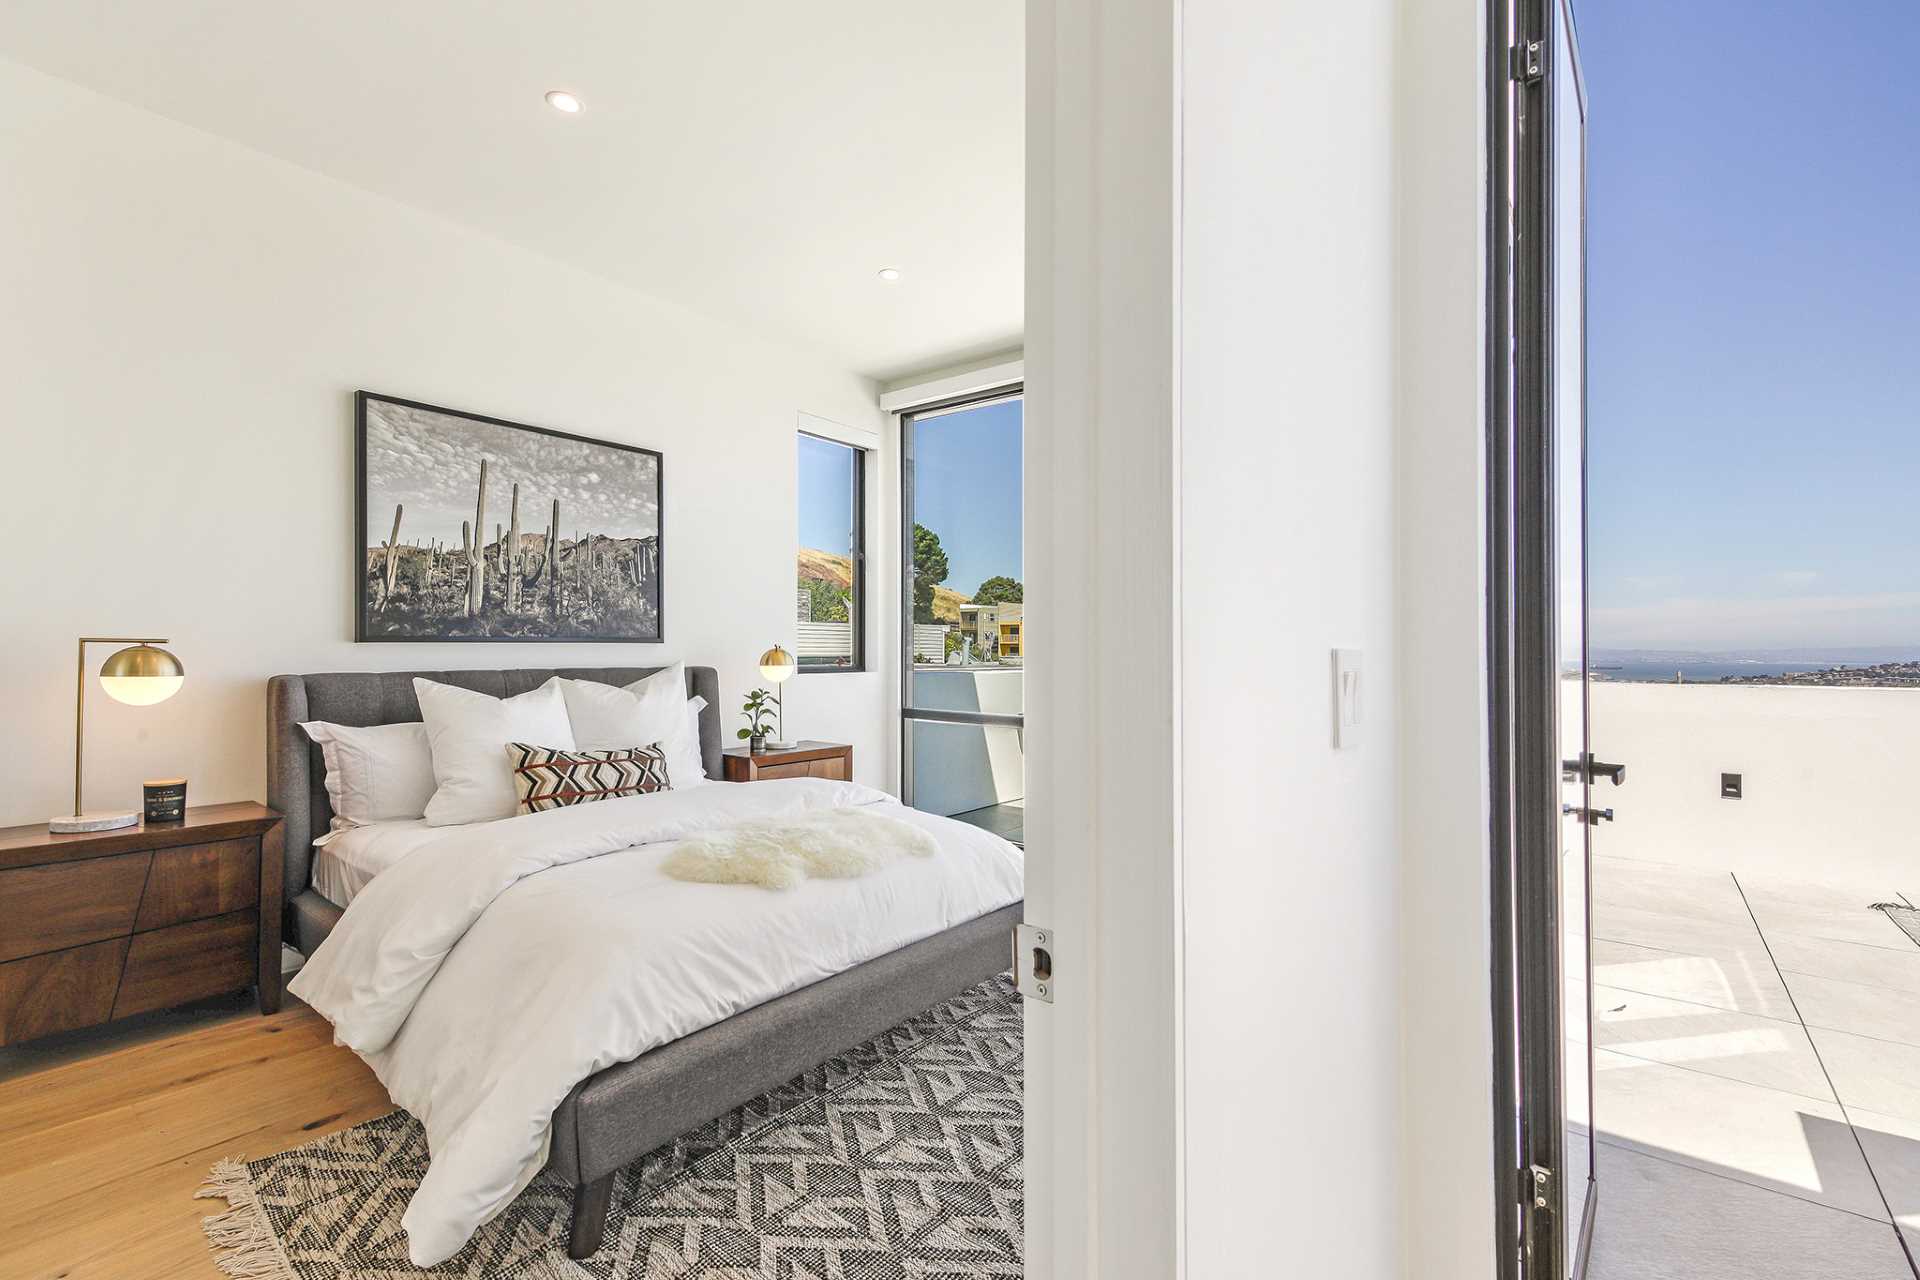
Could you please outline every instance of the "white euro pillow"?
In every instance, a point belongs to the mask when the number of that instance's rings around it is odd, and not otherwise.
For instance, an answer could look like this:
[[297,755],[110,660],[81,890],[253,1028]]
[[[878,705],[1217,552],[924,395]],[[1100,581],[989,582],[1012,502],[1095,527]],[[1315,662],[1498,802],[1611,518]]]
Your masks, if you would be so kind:
[[437,790],[423,811],[426,822],[437,827],[511,817],[517,812],[518,801],[506,747],[511,741],[569,750],[577,748],[557,676],[533,691],[505,699],[420,678],[412,680],[430,745]]
[[676,663],[624,687],[589,681],[562,679],[560,684],[578,750],[617,750],[659,743],[665,753],[670,789],[679,790],[706,782],[700,748],[696,702],[704,706],[704,699],[688,699],[684,663]]
[[325,768],[324,783],[337,828],[422,818],[437,786],[426,727],[420,723],[350,726],[318,721],[302,723],[301,727],[321,749]]

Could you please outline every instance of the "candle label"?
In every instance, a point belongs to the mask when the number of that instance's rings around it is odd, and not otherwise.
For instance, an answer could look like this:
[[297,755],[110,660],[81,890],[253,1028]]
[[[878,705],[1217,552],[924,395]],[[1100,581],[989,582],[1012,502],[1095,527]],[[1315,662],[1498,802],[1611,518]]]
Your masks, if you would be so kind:
[[144,784],[145,820],[149,823],[175,823],[185,821],[187,783],[183,780]]

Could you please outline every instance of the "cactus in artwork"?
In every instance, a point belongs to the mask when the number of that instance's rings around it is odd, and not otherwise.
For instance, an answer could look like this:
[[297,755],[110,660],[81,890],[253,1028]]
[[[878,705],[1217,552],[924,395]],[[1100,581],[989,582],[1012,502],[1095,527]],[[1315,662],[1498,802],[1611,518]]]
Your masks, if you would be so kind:
[[546,540],[545,564],[549,598],[549,612],[556,621],[561,615],[562,602],[558,555],[560,520],[560,501],[556,498],[552,503],[550,523]]
[[480,467],[475,513],[470,533],[467,522],[463,521],[462,557],[467,567],[467,582],[465,612],[469,618],[482,614],[484,603],[485,557],[481,542],[483,538],[488,461],[483,458]]
[[503,572],[506,585],[505,608],[510,612],[517,611],[520,605],[521,587],[521,534],[519,510],[519,483],[512,484],[511,494],[508,541]]
[[594,558],[593,533],[589,531],[585,536],[585,560],[583,576],[584,586],[584,606],[590,613],[593,603],[593,572]]
[[403,513],[403,504],[396,503],[392,531],[385,547],[384,572],[384,588],[380,608],[383,612],[391,602],[394,594],[398,563],[399,541],[398,537]]

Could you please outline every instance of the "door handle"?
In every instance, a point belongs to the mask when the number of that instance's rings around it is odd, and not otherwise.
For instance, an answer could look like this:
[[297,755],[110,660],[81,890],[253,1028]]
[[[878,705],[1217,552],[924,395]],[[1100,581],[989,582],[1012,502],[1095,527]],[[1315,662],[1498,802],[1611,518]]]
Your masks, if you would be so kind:
[[1627,765],[1599,761],[1590,753],[1584,753],[1580,758],[1562,761],[1563,778],[1568,781],[1584,780],[1594,782],[1604,778],[1616,786],[1623,785]]
[[1587,824],[1596,824],[1603,821],[1610,822],[1614,821],[1614,811],[1610,808],[1600,809],[1583,807],[1569,804],[1564,804],[1562,810],[1563,815],[1577,817],[1580,822]]

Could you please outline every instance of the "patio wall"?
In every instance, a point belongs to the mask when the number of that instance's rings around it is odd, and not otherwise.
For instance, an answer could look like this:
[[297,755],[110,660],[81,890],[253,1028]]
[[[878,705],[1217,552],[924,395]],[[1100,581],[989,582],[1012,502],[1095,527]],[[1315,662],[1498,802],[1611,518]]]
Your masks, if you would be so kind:
[[[1592,686],[1592,747],[1597,758],[1629,766],[1625,786],[1596,785],[1594,804],[1615,809],[1616,822],[1598,828],[1596,853],[1704,868],[1770,874],[1888,893],[1902,889],[1920,902],[1920,855],[1916,802],[1920,794],[1920,690],[1602,683]],[[1720,799],[1720,773],[1743,774],[1743,799]]]
[[[934,813],[953,814],[1024,797],[1023,731],[1016,726],[959,724],[913,721],[913,793],[915,806]],[[915,703],[922,708],[1016,714],[1022,712],[1024,672],[1019,668],[959,667],[937,668],[915,666]]]

